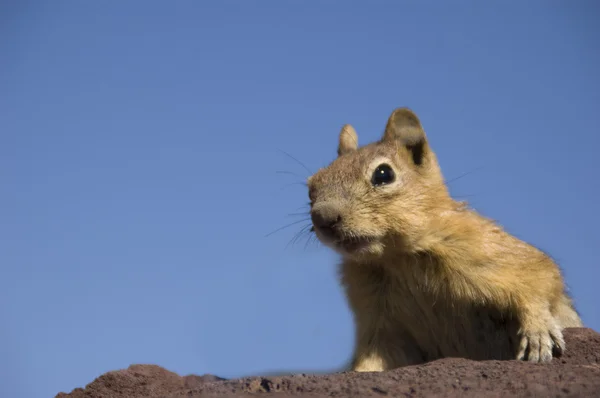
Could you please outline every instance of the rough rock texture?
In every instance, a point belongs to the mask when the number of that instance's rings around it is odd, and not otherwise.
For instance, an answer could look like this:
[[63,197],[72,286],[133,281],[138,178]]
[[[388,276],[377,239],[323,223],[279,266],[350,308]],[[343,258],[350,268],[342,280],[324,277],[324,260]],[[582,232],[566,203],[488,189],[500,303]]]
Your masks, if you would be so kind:
[[118,398],[159,397],[244,397],[267,394],[282,398],[294,396],[321,397],[331,396],[362,397],[398,396],[403,397],[499,397],[503,396],[576,397],[600,397],[600,334],[588,328],[566,329],[567,352],[560,358],[556,358],[549,364],[533,364],[516,361],[473,361],[456,358],[444,359],[417,366],[412,366],[379,373],[362,373],[348,372],[325,375],[299,375],[268,377],[255,377],[227,380],[211,375],[182,377],[155,365],[132,365],[127,369],[109,372],[99,377],[83,389],[77,388],[68,394],[60,393],[55,397],[87,398],[94,397]]

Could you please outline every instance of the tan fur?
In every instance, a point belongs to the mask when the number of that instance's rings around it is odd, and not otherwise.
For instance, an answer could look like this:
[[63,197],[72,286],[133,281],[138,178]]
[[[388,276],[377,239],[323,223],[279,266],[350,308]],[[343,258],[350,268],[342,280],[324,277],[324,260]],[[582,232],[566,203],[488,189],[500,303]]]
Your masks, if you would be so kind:
[[[462,357],[474,359],[518,359],[546,362],[565,350],[562,328],[583,326],[566,291],[558,266],[544,253],[504,231],[500,226],[450,197],[437,161],[417,116],[408,108],[400,108],[392,112],[381,140],[359,148],[356,133],[349,125],[344,126],[340,134],[337,159],[310,177],[308,182],[314,231],[321,242],[335,250],[343,257],[340,267],[341,280],[356,324],[356,344],[351,367],[357,371],[379,371],[446,357]],[[396,175],[393,182],[379,186],[372,186],[373,171],[381,164],[388,164]]]

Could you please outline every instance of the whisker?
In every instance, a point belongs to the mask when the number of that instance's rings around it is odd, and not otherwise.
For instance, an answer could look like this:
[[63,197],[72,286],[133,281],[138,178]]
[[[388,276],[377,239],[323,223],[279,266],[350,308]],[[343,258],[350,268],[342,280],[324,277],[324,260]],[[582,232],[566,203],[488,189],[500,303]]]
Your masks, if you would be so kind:
[[310,243],[314,242],[313,241],[312,239],[316,237],[315,236],[314,234],[312,235],[310,235],[307,240],[304,246],[304,250],[306,251]]
[[484,166],[480,166],[480,167],[474,169],[466,172],[456,177],[449,180],[444,181],[447,185],[460,179],[463,178],[468,175],[480,170],[484,168]]
[[296,173],[288,171],[276,171],[276,174],[283,174],[292,175],[296,177],[303,178],[302,176]]
[[288,153],[280,149],[278,150],[280,151],[295,161],[303,167],[311,176],[313,173],[306,165]]
[[264,236],[267,237],[277,232],[292,226],[302,222],[310,221],[309,220],[308,218],[300,220],[299,220],[286,225],[275,230]]
[[306,225],[305,227],[301,228],[288,242],[285,247],[286,249],[291,245],[295,244],[295,243],[306,229]]
[[301,185],[306,187],[307,185],[306,183],[302,182],[295,182],[293,183],[287,184],[280,189],[282,190],[291,186],[296,185]]
[[310,230],[311,224],[307,224],[298,231],[288,243],[287,245],[286,243],[286,248],[291,245],[292,245],[296,244],[298,240],[304,236],[305,236],[310,233],[309,228]]
[[313,233],[310,238],[311,239],[311,243],[315,244],[317,247],[321,246],[321,242],[318,239],[316,235],[316,234]]
[[303,215],[307,216],[311,213],[307,212],[304,212],[300,213],[288,213],[287,216],[299,216]]
[[[475,172],[484,168],[484,165],[479,167],[471,170],[461,174],[456,177],[446,180],[444,180],[444,184],[449,188],[451,183],[455,182],[460,179],[465,177]],[[432,191],[433,191],[440,188],[440,186],[439,185],[435,185],[426,190],[423,194],[426,195]]]

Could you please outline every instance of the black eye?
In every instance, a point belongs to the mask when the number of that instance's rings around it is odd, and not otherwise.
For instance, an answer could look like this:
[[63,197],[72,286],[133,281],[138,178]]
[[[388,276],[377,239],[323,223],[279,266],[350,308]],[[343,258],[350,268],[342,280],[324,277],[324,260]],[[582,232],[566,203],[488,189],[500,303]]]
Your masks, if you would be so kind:
[[395,174],[393,170],[388,164],[382,164],[377,167],[372,176],[372,180],[371,181],[372,185],[377,186],[383,185],[391,183],[395,180]]

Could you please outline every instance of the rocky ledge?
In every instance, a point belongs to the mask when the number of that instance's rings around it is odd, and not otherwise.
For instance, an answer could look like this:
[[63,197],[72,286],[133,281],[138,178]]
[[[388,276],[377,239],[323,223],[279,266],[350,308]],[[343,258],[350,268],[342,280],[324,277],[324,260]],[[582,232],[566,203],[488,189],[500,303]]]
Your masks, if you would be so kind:
[[275,394],[279,398],[295,396],[318,397],[374,397],[391,396],[414,397],[518,397],[522,396],[557,397],[600,397],[600,334],[589,328],[577,328],[564,331],[568,350],[561,358],[555,358],[550,364],[534,364],[518,361],[475,361],[457,358],[450,358],[379,373],[367,373],[347,372],[324,375],[312,375],[304,374],[270,377],[250,377],[228,380],[212,375],[195,375],[181,376],[155,365],[132,365],[126,369],[109,372],[99,377],[84,388],[76,388],[70,393],[58,393],[56,398],[105,398],[244,397]]

